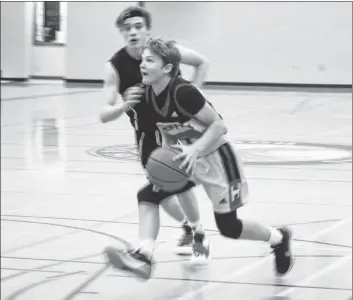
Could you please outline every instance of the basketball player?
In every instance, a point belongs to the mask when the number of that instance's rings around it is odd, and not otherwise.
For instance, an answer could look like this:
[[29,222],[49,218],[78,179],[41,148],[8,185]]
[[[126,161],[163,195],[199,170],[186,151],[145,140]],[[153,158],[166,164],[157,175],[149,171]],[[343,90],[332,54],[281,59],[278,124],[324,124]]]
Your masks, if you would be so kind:
[[[141,56],[146,40],[150,36],[151,20],[150,14],[141,7],[129,7],[123,11],[117,19],[116,24],[128,44],[118,51],[107,63],[104,89],[105,97],[108,103],[101,112],[101,121],[107,122],[117,119],[126,112],[135,131],[136,141],[141,162],[144,168],[151,152],[161,145],[161,137],[156,125],[151,130],[147,130],[146,120],[144,120],[141,113],[142,107],[139,100],[143,91],[141,87],[136,85],[142,82],[142,76],[140,70]],[[207,257],[209,252],[198,253],[192,248],[193,242],[193,230],[203,235],[196,199],[191,189],[195,185],[191,183],[180,191],[178,196],[180,205],[177,198],[171,197],[176,193],[166,193],[157,189],[150,184],[143,190],[149,195],[141,202],[139,195],[139,232],[141,244],[140,251],[133,254],[138,255],[142,253],[151,258],[159,229],[159,203],[175,219],[183,225],[184,233],[177,246],[176,253],[181,254],[193,254],[193,257]],[[194,66],[195,70],[193,82],[200,87],[204,79],[207,68],[207,60],[199,54],[189,49],[178,46],[182,54],[182,62]]]
[[[148,85],[146,91],[146,103],[150,109],[145,111],[151,121],[157,125],[163,136],[163,143],[182,151],[174,157],[175,162],[180,160],[180,169],[184,168],[191,173],[191,180],[203,186],[213,204],[215,220],[220,233],[226,238],[268,242],[274,251],[276,273],[281,276],[287,274],[292,267],[294,259],[291,250],[291,232],[286,226],[277,229],[265,226],[258,222],[243,220],[238,217],[238,209],[245,204],[248,188],[239,160],[226,136],[227,128],[221,117],[196,87],[177,75],[181,58],[178,50],[173,41],[166,42],[160,39],[151,39],[147,44],[142,56],[141,70],[144,84]],[[150,267],[149,261],[142,262],[133,257],[115,252],[111,257],[116,266],[126,268],[136,273],[137,264],[145,263],[145,268]],[[197,237],[199,243],[194,243],[199,247],[203,248],[202,237]],[[146,195],[142,190],[139,195]],[[135,259],[135,264],[131,261]]]

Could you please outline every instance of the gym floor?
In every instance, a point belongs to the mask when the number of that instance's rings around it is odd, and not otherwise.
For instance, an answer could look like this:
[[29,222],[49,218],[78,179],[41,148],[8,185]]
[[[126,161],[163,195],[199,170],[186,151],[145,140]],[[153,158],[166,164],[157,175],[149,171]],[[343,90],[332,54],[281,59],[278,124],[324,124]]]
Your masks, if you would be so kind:
[[255,219],[273,226],[287,224],[293,228],[296,263],[292,271],[285,278],[276,278],[273,269],[273,258],[270,247],[262,243],[228,240],[218,234],[213,218],[212,208],[202,188],[197,189],[202,221],[212,245],[212,259],[205,268],[191,268],[186,257],[179,257],[172,252],[182,232],[176,223],[161,210],[162,225],[156,252],[156,267],[152,280],[142,282],[130,275],[106,266],[102,251],[105,246],[137,241],[138,227],[136,192],[145,181],[145,176],[137,160],[132,129],[127,118],[107,124],[100,123],[98,115],[104,103],[98,87],[66,86],[59,82],[37,81],[26,83],[2,83],[1,94],[1,299],[12,300],[91,300],[177,300],[213,300],[222,298],[244,300],[352,300],[352,96],[351,92],[319,91],[278,91],[205,89],[205,93],[223,116],[229,128],[229,137],[242,156],[250,190],[249,203],[238,212],[241,218]]

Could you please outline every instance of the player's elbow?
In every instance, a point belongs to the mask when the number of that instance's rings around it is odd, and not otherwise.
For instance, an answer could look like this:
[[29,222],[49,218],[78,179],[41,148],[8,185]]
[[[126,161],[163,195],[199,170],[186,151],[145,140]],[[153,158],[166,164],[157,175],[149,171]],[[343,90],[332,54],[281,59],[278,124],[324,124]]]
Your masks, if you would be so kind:
[[107,110],[105,107],[101,112],[99,116],[99,118],[102,123],[106,123],[110,121],[109,114],[108,116]]
[[100,121],[103,123],[107,123],[108,121],[104,114],[102,113],[101,112],[99,119],[100,117]]
[[199,67],[201,67],[205,69],[206,70],[208,70],[210,63],[210,62],[206,57],[202,57],[200,60],[200,62],[198,66]]
[[208,69],[210,63],[208,59],[205,57],[201,55],[197,55],[199,56],[193,58],[188,61],[188,64],[194,67],[200,69],[198,68]]

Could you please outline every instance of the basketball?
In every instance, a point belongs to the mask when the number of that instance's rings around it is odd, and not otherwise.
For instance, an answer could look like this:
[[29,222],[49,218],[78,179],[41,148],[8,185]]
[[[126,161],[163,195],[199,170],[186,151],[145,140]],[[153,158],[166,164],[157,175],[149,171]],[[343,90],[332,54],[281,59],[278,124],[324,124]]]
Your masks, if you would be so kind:
[[169,192],[175,192],[183,188],[187,183],[189,179],[189,175],[187,174],[185,169],[180,169],[179,166],[181,162],[179,161],[173,162],[172,160],[174,156],[178,154],[178,151],[170,148],[164,147],[160,147],[152,152],[147,162],[146,169],[150,179],[151,183],[159,187],[164,191]]

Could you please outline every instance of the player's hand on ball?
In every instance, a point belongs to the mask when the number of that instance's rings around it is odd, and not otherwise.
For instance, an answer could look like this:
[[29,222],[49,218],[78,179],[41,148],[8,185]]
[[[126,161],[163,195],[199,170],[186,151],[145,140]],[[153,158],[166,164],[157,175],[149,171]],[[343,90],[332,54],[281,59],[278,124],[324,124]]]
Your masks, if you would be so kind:
[[187,174],[191,174],[192,171],[197,159],[199,153],[196,148],[192,145],[183,145],[183,144],[179,142],[178,144],[170,146],[174,149],[181,151],[180,153],[173,157],[173,161],[181,160],[181,164],[179,166],[180,169],[186,169]]
[[161,188],[153,184],[153,192],[158,192],[162,189]]
[[159,192],[161,189],[162,188],[158,186],[154,184],[153,184],[149,176],[147,176],[147,178],[150,182],[152,184],[152,188],[153,192]]

